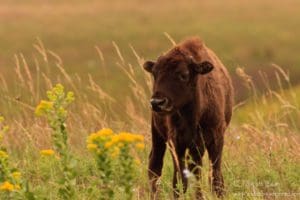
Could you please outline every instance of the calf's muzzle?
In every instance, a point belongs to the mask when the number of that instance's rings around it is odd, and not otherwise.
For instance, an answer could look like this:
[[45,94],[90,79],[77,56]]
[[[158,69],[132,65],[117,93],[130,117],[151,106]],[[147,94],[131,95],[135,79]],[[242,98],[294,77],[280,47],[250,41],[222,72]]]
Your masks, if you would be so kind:
[[151,107],[153,111],[158,112],[170,111],[170,107],[168,98],[165,97],[161,98],[154,97],[150,99],[150,101]]

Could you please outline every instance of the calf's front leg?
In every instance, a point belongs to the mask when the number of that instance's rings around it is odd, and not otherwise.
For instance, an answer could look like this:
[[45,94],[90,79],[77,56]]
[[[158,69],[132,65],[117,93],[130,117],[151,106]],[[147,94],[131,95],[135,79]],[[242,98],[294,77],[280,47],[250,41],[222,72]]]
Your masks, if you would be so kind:
[[178,181],[179,179],[182,183],[183,191],[184,194],[186,192],[188,183],[187,177],[184,174],[185,165],[184,154],[185,151],[183,150],[181,151],[176,151],[176,155],[174,155],[174,151],[171,151],[172,156],[173,160],[174,169],[173,178],[173,191],[174,199],[178,199],[180,195],[180,192],[178,186]]
[[160,176],[161,176],[163,164],[163,159],[165,152],[166,148],[166,144],[163,138],[162,138],[154,127],[152,127],[152,148],[150,153],[149,158],[148,174],[150,185],[151,195],[151,199],[157,199],[157,182]]

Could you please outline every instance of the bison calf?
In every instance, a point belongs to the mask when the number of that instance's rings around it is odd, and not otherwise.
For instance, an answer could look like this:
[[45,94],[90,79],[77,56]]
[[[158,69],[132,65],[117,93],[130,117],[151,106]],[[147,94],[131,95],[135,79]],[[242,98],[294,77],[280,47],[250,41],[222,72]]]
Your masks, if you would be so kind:
[[[152,74],[154,78],[153,94],[150,101],[152,109],[152,147],[149,159],[149,176],[152,194],[152,198],[156,198],[157,188],[157,180],[161,175],[163,164],[163,159],[167,144],[169,143],[174,163],[174,170],[173,185],[175,198],[179,197],[177,188],[178,177],[182,180],[184,193],[187,188],[187,177],[184,172],[188,169],[189,171],[193,172],[196,178],[200,179],[200,169],[204,152],[206,148],[212,165],[212,186],[218,197],[222,197],[224,193],[224,185],[221,167],[221,160],[224,141],[224,133],[230,122],[232,113],[233,97],[233,90],[231,81],[228,72],[224,66],[214,53],[208,48],[204,44],[199,38],[191,38],[184,41],[170,50],[166,53],[158,58],[156,62],[148,61],[144,63],[144,69]],[[202,199],[199,183],[196,186],[196,193],[197,199]],[[185,157],[187,150],[193,162],[185,162]]]

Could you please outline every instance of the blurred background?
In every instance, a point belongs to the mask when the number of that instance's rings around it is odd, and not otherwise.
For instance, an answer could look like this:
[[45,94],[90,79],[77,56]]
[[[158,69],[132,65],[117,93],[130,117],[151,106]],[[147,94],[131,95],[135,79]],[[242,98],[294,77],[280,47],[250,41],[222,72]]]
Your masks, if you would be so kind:
[[[235,68],[241,67],[252,76],[258,88],[264,84],[261,78],[261,72],[272,82],[276,80],[273,64],[278,65],[289,72],[292,84],[297,85],[300,81],[300,38],[299,13],[300,1],[296,0],[254,0],[250,2],[245,0],[229,0],[225,1],[215,0],[206,1],[192,0],[182,1],[178,0],[152,1],[138,0],[125,1],[119,0],[102,1],[90,0],[72,0],[72,2],[65,0],[28,0],[24,1],[14,0],[1,0],[0,7],[0,74],[6,77],[11,77],[7,84],[14,81],[16,60],[15,56],[23,55],[31,71],[35,72],[35,64],[39,59],[38,52],[33,45],[42,42],[45,48],[60,56],[66,71],[71,76],[79,73],[83,81],[87,79],[87,74],[93,74],[96,80],[102,80],[106,74],[100,69],[104,57],[105,65],[112,73],[109,82],[101,83],[103,87],[113,90],[124,83],[124,76],[118,76],[117,68],[118,56],[112,41],[118,46],[126,62],[138,67],[136,59],[130,48],[131,44],[141,58],[154,59],[172,46],[164,33],[166,32],[177,42],[189,36],[200,36],[210,48],[214,50],[231,72],[237,92],[237,101],[244,100],[247,96],[239,78],[235,75]],[[102,51],[101,59],[95,47]],[[15,95],[22,92],[16,90]],[[56,74],[54,69],[51,74]]]

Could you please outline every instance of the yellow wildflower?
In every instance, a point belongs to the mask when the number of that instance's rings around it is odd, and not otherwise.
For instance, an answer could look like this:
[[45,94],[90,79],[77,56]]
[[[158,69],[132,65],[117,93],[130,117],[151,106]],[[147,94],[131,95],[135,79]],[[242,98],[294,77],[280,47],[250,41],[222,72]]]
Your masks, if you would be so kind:
[[96,140],[98,136],[97,135],[96,133],[93,133],[89,135],[86,142],[87,144],[92,143]]
[[14,189],[16,190],[20,190],[21,189],[20,185],[16,184],[15,186],[14,184]]
[[53,89],[49,91],[47,91],[47,95],[48,99],[50,99],[52,101],[57,101],[57,98],[60,96],[64,94],[64,87],[60,84],[56,84],[55,87],[51,88]]
[[4,151],[0,150],[0,158],[8,158],[9,157],[7,153]]
[[137,143],[136,146],[136,148],[143,150],[145,147],[144,143]]
[[75,100],[74,93],[72,92],[68,92],[67,95],[66,99],[67,103],[70,103],[74,101]]
[[65,107],[60,106],[58,109],[58,115],[61,116],[66,116],[67,115],[67,111],[63,108]]
[[17,171],[16,171],[12,173],[12,177],[17,180],[19,180],[21,176],[21,173]]
[[144,140],[144,136],[139,134],[135,134],[135,137],[136,141],[140,141],[143,142]]
[[13,191],[14,189],[14,185],[10,183],[7,181],[6,181],[0,185],[0,190],[7,191]]
[[53,102],[42,100],[38,106],[36,107],[35,114],[38,116],[44,115],[45,114],[50,110],[53,108]]
[[120,132],[119,135],[119,140],[126,142],[133,143],[131,142],[136,142],[140,141],[140,142],[144,141],[144,137],[142,135],[136,134],[125,132]]
[[87,148],[89,151],[93,151],[97,149],[97,145],[95,144],[87,144]]
[[112,140],[110,141],[105,143],[104,147],[108,149],[109,148],[114,144]]
[[124,147],[124,143],[118,143],[117,147],[118,146],[120,148]]
[[119,134],[119,140],[121,141],[131,143],[129,142],[134,142],[135,138],[134,134],[133,134],[126,132],[122,132],[120,133]]
[[117,144],[118,148],[119,147],[125,146],[123,145],[127,143],[129,144],[130,143],[132,144],[138,142],[141,144],[137,145],[137,148],[143,149],[144,148],[142,144],[144,140],[144,137],[142,135],[134,134],[126,132],[119,132],[121,133],[112,136],[110,141],[106,142],[104,146],[105,148],[109,148],[115,144]]
[[109,138],[113,135],[113,131],[111,129],[105,128],[95,133],[90,134],[87,139],[87,144],[94,143],[96,142],[111,139]]
[[121,140],[120,139],[119,135],[114,135],[111,140],[112,144],[117,143]]
[[107,128],[105,128],[101,129],[101,130],[97,132],[97,135],[101,137],[109,136],[113,134],[113,131],[111,129]]
[[115,158],[120,154],[120,149],[116,147],[115,147],[111,154],[112,157]]
[[45,150],[41,150],[40,153],[42,156],[50,156],[55,154],[55,152],[51,149],[47,149]]

